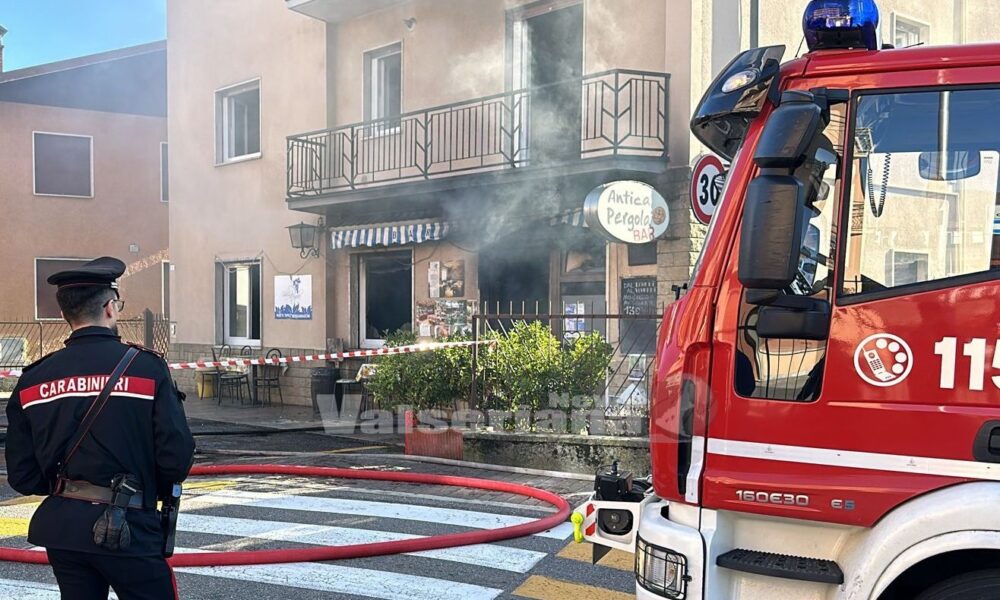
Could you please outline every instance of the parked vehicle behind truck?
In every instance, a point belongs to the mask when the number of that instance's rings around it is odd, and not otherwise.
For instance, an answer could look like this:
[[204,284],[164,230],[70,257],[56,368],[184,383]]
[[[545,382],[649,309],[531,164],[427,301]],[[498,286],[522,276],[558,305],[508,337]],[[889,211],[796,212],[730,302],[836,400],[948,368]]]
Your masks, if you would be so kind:
[[686,294],[667,309],[659,335],[650,426],[651,482],[633,482],[622,472],[600,474],[594,496],[577,510],[580,535],[598,548],[619,548],[635,553],[637,597],[683,600],[812,599],[1000,599],[1000,184],[1000,44],[892,49],[877,43],[878,12],[873,0],[814,0],[803,19],[811,52],[781,65],[784,47],[753,48],[737,57],[708,89],[691,123],[695,137],[730,163],[726,186]]

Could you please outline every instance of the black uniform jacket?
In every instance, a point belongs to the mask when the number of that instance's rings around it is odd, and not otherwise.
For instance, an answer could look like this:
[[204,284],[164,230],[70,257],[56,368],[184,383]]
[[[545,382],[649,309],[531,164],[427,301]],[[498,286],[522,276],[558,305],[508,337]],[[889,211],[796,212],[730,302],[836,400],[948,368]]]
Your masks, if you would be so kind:
[[[144,508],[126,510],[133,540],[129,549],[118,553],[104,550],[93,542],[92,526],[105,509],[104,505],[54,496],[47,497],[35,513],[29,527],[28,542],[46,548],[118,555],[148,556],[161,554],[162,535],[156,505],[157,494],[166,494],[174,483],[185,479],[193,462],[194,444],[178,395],[164,359],[151,352],[141,352],[128,368],[67,467],[67,477],[109,488],[115,474],[132,473],[142,484]],[[7,405],[8,426],[5,450],[9,484],[23,495],[50,495],[60,462],[66,457],[70,441],[75,439],[83,416],[128,348],[109,328],[87,327],[74,331],[63,348],[25,369]]]

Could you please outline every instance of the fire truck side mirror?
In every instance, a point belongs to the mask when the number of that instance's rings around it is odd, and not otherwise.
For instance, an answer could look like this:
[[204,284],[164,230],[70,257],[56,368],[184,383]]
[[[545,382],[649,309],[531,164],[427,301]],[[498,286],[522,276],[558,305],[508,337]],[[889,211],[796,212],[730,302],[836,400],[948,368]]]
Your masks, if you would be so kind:
[[782,290],[793,284],[798,271],[800,251],[807,221],[804,217],[805,207],[805,185],[790,175],[763,174],[754,179],[748,187],[741,233],[738,275],[740,281],[746,288],[762,290]]
[[828,116],[813,93],[802,91],[786,91],[782,96],[781,103],[768,120],[754,155],[754,162],[762,169],[779,169],[793,171],[803,164],[808,157],[809,149],[827,125]]

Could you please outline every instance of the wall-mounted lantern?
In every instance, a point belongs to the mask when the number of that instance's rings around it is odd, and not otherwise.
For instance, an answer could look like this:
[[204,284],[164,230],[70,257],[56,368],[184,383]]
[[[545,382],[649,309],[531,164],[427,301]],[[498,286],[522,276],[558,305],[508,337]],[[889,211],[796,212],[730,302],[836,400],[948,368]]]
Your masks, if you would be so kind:
[[306,258],[309,256],[317,257],[320,255],[319,250],[319,242],[324,227],[322,217],[316,225],[301,222],[287,227],[293,249],[299,249],[301,258]]

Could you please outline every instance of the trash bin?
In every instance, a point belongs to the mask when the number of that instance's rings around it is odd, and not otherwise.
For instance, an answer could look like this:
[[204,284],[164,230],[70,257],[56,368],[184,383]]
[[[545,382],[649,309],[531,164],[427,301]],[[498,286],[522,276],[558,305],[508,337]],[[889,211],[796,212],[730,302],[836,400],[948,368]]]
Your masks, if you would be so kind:
[[311,394],[314,416],[320,415],[320,408],[318,398],[321,395],[332,396],[335,392],[335,383],[339,376],[339,369],[336,367],[326,367],[315,368],[311,370]]

